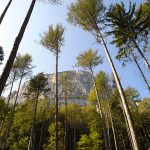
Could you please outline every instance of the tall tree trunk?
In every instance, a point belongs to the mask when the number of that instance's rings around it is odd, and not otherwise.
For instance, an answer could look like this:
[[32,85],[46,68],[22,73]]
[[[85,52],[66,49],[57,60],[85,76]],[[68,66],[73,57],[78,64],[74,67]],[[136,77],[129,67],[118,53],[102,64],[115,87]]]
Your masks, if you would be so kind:
[[43,149],[42,141],[43,139],[43,135],[44,125],[44,121],[43,119],[42,124],[41,131],[39,144],[39,150]]
[[148,61],[145,57],[138,45],[134,39],[132,39],[132,41],[137,49],[143,60],[143,61],[148,69],[150,70],[150,65]]
[[[109,122],[109,118],[106,108],[104,107],[106,106],[102,107],[102,110],[104,115],[106,127],[108,140],[108,149],[111,150],[111,146],[112,148],[111,144],[112,146],[111,141],[110,131]],[[104,98],[104,97],[103,96],[103,98]]]
[[101,36],[101,32],[98,32],[99,42],[101,42],[103,47],[106,54],[112,70],[117,87],[120,94],[121,99],[124,111],[127,119],[127,123],[128,123],[131,134],[132,142],[133,142],[134,150],[139,150],[139,146],[137,140],[137,138],[135,132],[133,123],[131,117],[127,102],[125,97],[123,89],[120,81],[116,70],[111,57],[109,53],[108,49],[102,35]]
[[36,0],[32,0],[31,4],[26,16],[19,32],[17,37],[16,38],[14,43],[13,48],[10,54],[4,69],[0,79],[0,98],[2,93],[2,92],[4,88],[9,75],[11,69],[14,61],[16,57],[17,52],[22,39],[26,28],[28,23],[34,7],[35,5]]
[[109,144],[107,132],[105,120],[104,115],[102,111],[102,105],[101,107],[100,99],[98,93],[95,79],[92,68],[90,68],[90,69],[92,76],[94,84],[95,91],[98,105],[98,110],[100,114],[102,127],[103,129],[104,135],[104,139],[106,150],[109,150]]
[[124,112],[123,106],[121,100],[120,98],[120,101],[123,112],[124,118],[127,130],[128,137],[130,142],[130,146],[132,150],[134,149],[133,144],[133,143],[130,130],[129,127],[126,115],[125,114],[125,110]]
[[58,150],[58,49],[56,52],[56,87],[55,91],[56,89],[55,93],[56,91],[55,96],[55,145],[54,150]]
[[111,126],[113,133],[114,141],[115,145],[115,149],[118,150],[118,146],[116,134],[113,120],[111,110],[111,106],[110,101],[107,94],[106,93],[107,101],[108,105],[107,103],[108,106],[108,110],[111,124]]
[[74,147],[73,145],[74,149],[72,150],[76,150],[76,127],[74,125],[73,134],[74,132],[73,136],[74,134],[73,139],[73,143]]
[[0,135],[2,131],[4,126],[5,120],[7,113],[9,105],[12,92],[13,86],[15,80],[16,74],[16,73],[15,71],[13,78],[11,85],[11,86],[9,94],[7,101],[6,107],[4,111],[4,116],[1,121],[0,131]]
[[142,77],[146,84],[149,91],[150,91],[150,86],[144,74],[144,73],[141,68],[137,60],[136,56],[135,56],[133,51],[131,49],[130,52],[139,70],[142,76]]
[[12,110],[10,116],[8,127],[6,133],[5,132],[3,143],[2,150],[5,150],[6,149],[6,145],[7,141],[11,128],[13,124],[13,120],[15,113],[15,109],[17,104],[18,94],[19,94],[22,81],[23,77],[23,73],[22,76],[21,76],[18,88],[15,100]]
[[111,137],[109,125],[108,116],[107,117],[107,123],[106,121],[107,132],[109,145],[109,150],[112,150],[111,146],[112,147],[111,141]]
[[8,9],[12,2],[12,0],[9,0],[9,1],[3,12],[0,17],[0,24],[1,24],[6,13]]
[[[64,150],[68,150],[67,141],[67,137],[68,139],[67,134],[67,117],[68,113],[67,108],[67,95],[66,93],[65,100],[65,131],[64,144]],[[67,88],[66,87],[66,89],[67,89]]]
[[34,144],[35,146],[34,139],[34,131],[36,119],[36,115],[38,103],[39,95],[39,91],[38,89],[36,100],[34,107],[33,116],[32,121],[32,125],[31,130],[30,137],[28,145],[28,150],[34,150]]

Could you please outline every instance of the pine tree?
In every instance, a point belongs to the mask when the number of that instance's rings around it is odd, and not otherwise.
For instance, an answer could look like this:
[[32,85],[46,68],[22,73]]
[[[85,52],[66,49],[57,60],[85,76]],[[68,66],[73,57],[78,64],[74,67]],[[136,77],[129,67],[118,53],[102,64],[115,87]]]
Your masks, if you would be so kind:
[[64,32],[64,27],[61,25],[57,24],[56,27],[57,28],[53,28],[52,24],[51,27],[50,25],[48,31],[46,32],[42,35],[41,34],[41,39],[40,44],[50,51],[50,52],[54,53],[54,54],[56,57],[56,77],[55,75],[56,79],[55,84],[56,84],[55,95],[55,148],[53,149],[58,150],[58,60],[59,54],[61,51],[61,46],[63,45],[64,41],[64,36],[63,38]]
[[[132,51],[136,49],[148,69],[150,69],[150,66],[148,61],[144,55],[144,51],[142,51],[139,45],[140,44],[147,43],[148,39],[149,29],[149,22],[150,16],[148,16],[143,19],[142,10],[141,8],[138,12],[135,11],[136,7],[136,4],[131,4],[131,2],[130,1],[129,10],[127,11],[123,2],[120,4],[111,5],[108,12],[107,13],[107,20],[109,24],[108,25],[112,27],[112,31],[109,31],[108,33],[109,35],[112,34],[114,35],[114,39],[112,42],[113,44],[117,44],[115,45],[121,49],[120,50],[125,50],[120,48],[124,47],[131,47]],[[126,50],[127,51],[121,51],[127,54],[128,50],[130,54],[130,50],[126,49]]]
[[13,119],[15,114],[15,110],[17,105],[18,96],[19,94],[22,81],[25,77],[27,77],[31,76],[32,71],[33,67],[32,62],[32,58],[29,54],[21,55],[19,54],[16,59],[16,64],[15,64],[17,67],[20,80],[19,83],[16,95],[15,94],[15,98],[13,106],[10,114],[9,123],[3,138],[3,141],[2,150],[4,150],[6,147],[7,140],[12,126],[13,124]]
[[89,32],[93,35],[97,42],[98,42],[102,45],[105,52],[114,76],[115,81],[121,98],[121,100],[125,114],[127,118],[127,123],[128,123],[131,134],[132,140],[134,145],[134,149],[137,150],[139,149],[136,137],[134,128],[131,117],[127,102],[125,97],[123,88],[120,81],[119,77],[113,62],[110,54],[108,48],[104,39],[104,35],[103,34],[102,29],[104,29],[105,17],[106,17],[105,12],[105,7],[103,4],[102,0],[78,0],[77,2],[73,4],[73,3],[69,6],[68,17],[68,21],[73,24],[76,25],[80,26],[83,30],[85,30]]
[[43,73],[40,73],[38,74],[31,79],[27,88],[27,92],[25,93],[26,97],[31,98],[29,99],[35,100],[35,103],[33,105],[33,110],[32,125],[31,129],[29,142],[28,145],[28,150],[35,150],[36,144],[34,141],[35,141],[35,135],[34,137],[35,133],[34,135],[35,130],[36,116],[38,104],[39,98],[41,94],[46,94],[51,89],[46,88],[48,84],[48,80]]

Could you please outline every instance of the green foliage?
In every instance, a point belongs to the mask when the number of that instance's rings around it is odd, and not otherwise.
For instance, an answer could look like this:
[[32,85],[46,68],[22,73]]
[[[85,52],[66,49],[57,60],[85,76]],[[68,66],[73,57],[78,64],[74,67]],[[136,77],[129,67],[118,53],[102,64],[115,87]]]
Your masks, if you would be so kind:
[[78,147],[78,150],[91,150],[91,148],[90,148],[92,144],[91,141],[91,139],[86,135],[82,135],[79,142],[77,143]]
[[93,148],[90,150],[102,150],[103,148],[102,149],[103,140],[99,140],[101,139],[101,135],[97,132],[96,131],[91,133],[90,134],[90,138],[92,142],[91,148]]
[[149,113],[150,115],[150,99],[149,98],[145,98],[139,103],[138,108],[139,112],[142,113]]
[[55,54],[58,52],[60,52],[60,49],[64,42],[64,36],[63,38],[64,31],[64,27],[62,25],[58,24],[57,23],[56,28],[52,28],[54,27],[51,25],[49,27],[48,31],[43,33],[43,35],[41,35],[41,37],[40,44],[45,47],[45,48],[49,50]]
[[[77,143],[77,150],[101,150],[103,149],[103,145],[102,134],[97,131],[97,128],[99,131],[100,127],[99,125],[98,127],[94,129],[93,127],[89,135],[83,134],[80,139]],[[96,123],[95,121],[93,125]],[[95,118],[91,119],[94,120],[94,119]]]
[[[76,133],[77,131],[76,138],[77,149],[82,150],[87,149],[91,150],[95,150],[104,149],[104,145],[103,132],[101,125],[101,120],[99,114],[96,112],[95,105],[88,105],[84,107],[78,105],[71,103],[73,104],[68,104],[68,124],[67,129],[69,137],[70,143],[72,143],[72,147],[69,149],[73,149],[74,142],[72,142],[74,139],[73,135],[73,130],[75,127]],[[16,113],[14,119],[14,123],[8,139],[7,146],[11,149],[17,149],[15,150],[23,149],[27,149],[32,119],[33,100],[28,99],[16,108]],[[54,105],[50,104],[49,100],[43,99],[44,100],[39,100],[38,105],[36,117],[35,131],[36,139],[36,145],[38,145],[42,129],[41,127],[44,122],[44,126],[42,138],[41,147],[46,150],[53,149],[54,143],[54,132],[55,128],[54,123]],[[120,107],[119,99],[120,97],[117,90],[114,90],[111,99],[111,109],[115,126],[116,131],[119,142],[120,148],[123,149],[122,145],[122,141],[119,139],[124,139],[125,144],[128,149],[130,149],[127,133],[121,106]],[[149,115],[150,117],[149,99],[145,99],[139,103],[138,108],[142,121],[147,128],[149,128]],[[59,113],[59,149],[62,150],[64,147],[64,129],[65,107],[61,106]],[[142,127],[139,122],[136,111],[131,111],[134,118],[134,122],[138,133],[139,140],[144,148],[147,143],[143,144],[144,138],[140,133],[142,132]],[[2,101],[2,106],[3,108],[4,101]],[[7,125],[7,120],[6,122],[5,128]],[[112,134],[110,131],[111,136],[112,138]]]
[[2,98],[0,98],[0,121],[3,117],[3,114],[6,108],[5,100]]
[[98,56],[98,50],[95,50],[95,51],[91,49],[88,50],[83,52],[84,53],[79,54],[79,56],[77,58],[77,62],[76,66],[81,67],[83,68],[91,71],[92,68],[97,66],[103,62],[103,60],[102,56]]
[[92,89],[89,94],[88,97],[88,101],[89,99],[90,103],[96,104],[97,102],[96,93],[95,92],[95,88],[92,88]]
[[[91,89],[91,98],[93,99],[93,105],[89,104],[83,107],[73,103],[69,103],[67,106],[67,133],[68,137],[67,141],[70,146],[68,149],[73,149],[76,147],[77,150],[98,150],[105,149],[103,133],[103,128],[102,128],[100,115],[96,112],[94,99],[96,99],[95,91]],[[33,77],[29,83],[28,89],[28,98],[20,105],[16,109],[16,113],[14,117],[13,125],[7,141],[7,148],[11,150],[22,150],[27,149],[32,121],[33,116],[33,105],[35,104],[35,100],[38,90],[41,95],[50,90],[47,90],[47,79],[43,73],[41,73]],[[106,105],[106,95],[108,94],[110,101],[111,110],[116,131],[116,134],[119,146],[120,149],[124,149],[123,145],[123,141],[127,149],[131,149],[129,141],[128,135],[120,101],[120,96],[115,86],[112,88],[112,81],[109,75],[102,71],[100,71],[96,77],[96,84],[98,91],[103,109],[105,109],[105,116],[108,112],[108,108]],[[54,108],[55,110],[53,103],[48,99],[42,99],[42,95],[38,102],[36,114],[36,119],[34,128],[35,140],[35,148],[38,149],[40,144],[41,149],[49,150],[54,148],[55,139]],[[150,102],[149,98],[143,100],[138,102],[139,104],[137,107],[139,114],[137,112],[134,104],[130,108],[134,123],[137,131],[138,139],[143,149],[147,149],[148,145],[145,141],[145,138],[143,134],[143,129],[142,125],[139,120],[139,116],[142,122],[148,130],[150,125],[149,121],[150,107]],[[65,125],[65,106],[60,106],[59,113],[59,143],[59,150],[64,149]],[[137,90],[129,86],[125,91],[126,96],[128,104],[132,100],[136,101],[139,97],[139,94]],[[61,80],[63,83],[63,90],[69,90],[66,85],[70,84],[70,78],[67,73],[62,75]],[[6,105],[4,100],[0,100],[0,119],[3,114],[3,110]],[[109,126],[111,142],[113,141],[112,136],[113,138],[112,130],[109,125],[111,123],[108,116],[108,124],[107,129]],[[9,118],[7,115],[4,130],[7,128]]]
[[32,70],[34,67],[32,64],[32,56],[27,53],[27,54],[22,55],[18,54],[18,57],[17,55],[14,65],[13,63],[13,67],[17,69],[18,70],[18,74],[23,77],[27,77],[31,76]]
[[123,2],[121,2],[121,4],[116,3],[115,5],[111,5],[107,13],[107,20],[109,23],[108,25],[112,27],[112,31],[106,33],[109,35],[114,35],[114,39],[112,42],[112,44],[116,44],[116,45],[119,49],[117,57],[116,57],[117,59],[126,58],[130,60],[130,54],[129,50],[132,49],[134,49],[133,40],[137,40],[137,41],[142,43],[143,42],[147,43],[149,31],[149,16],[148,16],[144,18],[143,19],[142,10],[141,8],[137,13],[136,8],[136,4],[130,2],[129,9],[130,10],[126,10],[125,6]]
[[29,95],[31,98],[31,95],[33,99],[34,98],[37,96],[38,93],[38,95],[43,92],[45,92],[45,93],[51,90],[45,86],[49,85],[48,84],[48,80],[43,73],[40,73],[38,74],[31,79],[27,88],[27,93],[23,93],[28,97]]
[[[140,9],[142,9],[142,13],[143,17],[144,18],[148,16],[149,19],[150,17],[150,1],[148,0],[144,3],[140,5],[142,6],[140,6],[138,11],[140,11]],[[149,20],[149,29],[150,27],[150,18]]]
[[114,43],[119,47],[124,44],[129,42],[132,39],[138,39],[141,34],[143,34],[147,35],[148,30],[148,26],[147,21],[148,23],[148,18],[145,18],[145,20],[143,20],[141,11],[138,12],[138,14],[135,14],[135,9],[136,5],[135,4],[131,4],[131,1],[130,4],[129,9],[127,12],[124,4],[123,2],[120,4],[111,5],[109,10],[107,13],[107,21],[111,23],[110,26],[114,29],[110,32],[107,33],[110,34],[114,34],[116,40],[113,41],[113,43]]
[[[109,75],[102,71],[100,71],[95,78],[97,90],[99,95],[102,100],[106,99],[106,95],[107,96],[111,94],[111,80]],[[89,94],[88,98],[90,102],[92,102],[96,101],[96,95],[94,87],[93,87]]]
[[101,71],[97,74],[96,79],[96,83],[97,89],[98,89],[100,93],[102,93],[101,96],[101,97],[105,97],[103,96],[102,95],[106,95],[107,94],[108,96],[110,92],[111,94],[111,80],[109,75],[102,71]]
[[22,138],[18,141],[14,142],[13,145],[10,146],[10,150],[26,150],[28,147],[28,137],[24,137]]
[[102,141],[101,142],[99,133],[97,133],[96,131],[91,133],[90,134],[89,136],[85,135],[82,135],[78,143],[77,142],[78,147],[77,150],[102,150],[103,149],[101,145]]
[[[50,135],[48,142],[48,144],[49,145],[45,146],[45,150],[54,149],[55,139],[55,124],[53,123],[49,126],[48,130]],[[59,147],[58,145],[58,150],[62,150],[64,146],[63,140],[64,130],[62,125],[59,121],[58,126],[58,143]]]
[[139,95],[138,89],[137,91],[136,89],[131,87],[127,87],[125,90],[125,94],[127,98],[127,99],[132,101],[133,100],[139,100],[140,93]]
[[[17,106],[16,114],[15,114],[13,126],[8,139],[8,143],[7,144],[9,148],[13,150],[16,149],[16,150],[23,149],[27,149],[30,135],[30,132],[33,115],[33,100],[29,99],[26,99],[18,108]],[[50,105],[52,106],[49,105],[49,100],[45,99],[41,100],[39,100],[37,110],[36,117],[35,130],[36,141],[34,142],[36,142],[35,146],[38,146],[41,133],[41,127],[44,122],[43,136],[44,142],[42,139],[41,144],[42,145],[47,142],[48,134],[48,130],[49,122],[52,122],[54,119],[54,106]]]
[[75,3],[73,3],[69,6],[68,17],[68,21],[73,24],[75,25],[79,25],[80,26],[85,30],[92,32],[96,30],[100,29],[100,27],[99,25],[104,23],[104,18],[105,6],[103,4],[102,0],[79,0]]
[[[78,105],[74,103],[69,103],[67,106],[67,121],[69,126],[73,128],[75,128],[73,127],[77,128],[83,123],[84,125],[84,120],[85,122],[84,117],[84,113],[81,107]],[[60,113],[65,115],[65,107],[61,107],[60,109]]]

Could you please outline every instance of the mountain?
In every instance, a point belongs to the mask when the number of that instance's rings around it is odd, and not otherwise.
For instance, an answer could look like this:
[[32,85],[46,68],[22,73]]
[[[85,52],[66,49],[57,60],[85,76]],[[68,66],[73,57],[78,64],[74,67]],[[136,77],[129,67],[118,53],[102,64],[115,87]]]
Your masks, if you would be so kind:
[[[86,71],[78,70],[80,71],[69,71],[59,72],[58,81],[59,79],[58,89],[59,103],[61,106],[64,102],[64,94],[61,81],[61,76],[65,73],[67,73],[70,79],[70,93],[71,93],[68,97],[68,102],[73,102],[82,106],[82,105],[86,105],[87,101],[87,97],[93,85],[93,82],[92,77],[90,73]],[[55,74],[48,74],[44,75],[48,78],[48,87],[46,87],[51,89],[51,90],[48,95],[46,95],[50,100],[54,99],[55,97]],[[19,93],[18,99],[17,101],[18,103],[22,103],[23,102],[25,98],[24,99],[24,94],[27,88],[29,81],[25,81],[27,82],[24,82]],[[16,92],[15,90],[12,94],[11,99],[11,101],[13,104],[16,96]],[[41,95],[41,97],[44,96],[44,95]]]

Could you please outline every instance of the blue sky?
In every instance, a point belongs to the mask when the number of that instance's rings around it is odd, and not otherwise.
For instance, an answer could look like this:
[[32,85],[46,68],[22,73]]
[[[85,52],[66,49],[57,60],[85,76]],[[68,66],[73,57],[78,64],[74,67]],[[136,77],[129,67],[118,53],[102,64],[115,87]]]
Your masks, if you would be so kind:
[[[72,70],[76,70],[78,69],[73,67],[76,62],[76,56],[80,53],[90,48],[96,49],[98,48],[100,55],[104,56],[104,63],[96,68],[96,74],[99,70],[103,70],[111,74],[111,70],[108,63],[107,59],[105,59],[105,55],[101,45],[96,44],[93,37],[88,33],[82,30],[78,27],[74,27],[67,22],[66,18],[67,8],[70,3],[77,0],[65,0],[61,6],[54,6],[40,2],[36,2],[34,10],[27,28],[22,41],[19,48],[19,53],[23,54],[26,53],[30,53],[33,58],[33,63],[37,67],[33,70],[33,74],[36,74],[40,72],[50,73],[54,73],[55,69],[55,59],[54,55],[40,45],[35,42],[40,40],[39,34],[40,34],[47,30],[49,25],[53,23],[54,27],[57,23],[61,23],[66,28],[65,33],[65,42],[60,55],[59,64],[59,71]],[[13,43],[23,21],[31,2],[31,0],[14,0],[12,4],[5,17],[0,27],[0,45],[4,48],[5,56],[5,60],[0,67],[0,73],[1,73],[7,59],[12,48]],[[148,97],[149,93],[134,64],[130,63],[128,67],[122,68],[121,63],[115,60],[115,56],[116,50],[115,46],[109,45],[110,41],[106,40],[115,65],[117,69],[119,76],[120,76],[123,87],[132,86],[139,90],[141,97]],[[0,5],[0,14],[2,12],[9,0],[1,0]],[[106,0],[104,2],[107,7],[113,1]],[[138,5],[144,1],[141,0],[132,0],[138,4]],[[129,4],[129,0],[122,0],[127,5]],[[115,2],[120,2],[120,0],[116,0]]]

